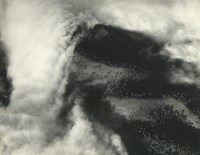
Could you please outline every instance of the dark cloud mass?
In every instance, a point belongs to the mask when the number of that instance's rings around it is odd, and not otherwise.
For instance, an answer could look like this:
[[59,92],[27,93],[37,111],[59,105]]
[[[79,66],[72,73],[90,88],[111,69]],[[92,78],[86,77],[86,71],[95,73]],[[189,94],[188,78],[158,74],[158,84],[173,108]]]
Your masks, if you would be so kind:
[[[93,28],[86,31],[75,49],[75,55],[72,62],[77,66],[72,68],[84,68],[73,73],[73,78],[69,78],[69,83],[79,83],[73,87],[78,87],[84,95],[84,101],[83,106],[91,121],[100,123],[120,135],[129,154],[160,154],[183,153],[181,154],[199,153],[199,147],[200,131],[193,126],[185,113],[185,109],[190,110],[192,114],[199,118],[199,103],[200,99],[198,95],[200,91],[195,85],[183,84],[171,84],[169,79],[168,74],[173,66],[184,69],[184,61],[176,59],[170,61],[170,57],[159,55],[163,45],[155,42],[150,38],[141,33],[124,31],[114,27],[101,25],[98,25]],[[139,110],[134,112],[140,115],[144,115],[141,111],[146,114],[146,121],[138,120],[130,113],[128,118],[123,114],[117,113],[118,103],[112,104],[108,97],[116,98],[120,98],[119,102],[129,98],[131,105],[138,104]],[[183,110],[181,106],[177,109],[169,103],[165,104],[169,98],[173,98],[178,101],[185,106]],[[144,112],[142,104],[134,103],[136,101],[140,102],[140,99],[145,99],[149,102],[145,105],[150,108],[154,104],[154,109]],[[129,106],[124,102],[123,108],[128,111]],[[150,49],[147,54],[142,55],[147,48]],[[161,100],[159,104],[154,103],[155,99]],[[140,75],[139,80],[136,76]],[[122,68],[121,72],[118,68]],[[144,78],[140,78],[143,74]]]
[[5,47],[1,41],[0,43],[0,56],[1,54],[0,59],[0,105],[3,106],[7,106],[9,103],[10,94],[12,89],[11,82],[11,80],[8,76],[7,71],[8,61],[7,59]]

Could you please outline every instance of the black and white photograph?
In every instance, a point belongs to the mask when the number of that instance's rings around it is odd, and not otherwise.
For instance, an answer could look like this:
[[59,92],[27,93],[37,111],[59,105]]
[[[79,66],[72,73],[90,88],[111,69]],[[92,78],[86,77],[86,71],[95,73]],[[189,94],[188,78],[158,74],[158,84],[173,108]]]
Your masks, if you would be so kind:
[[0,155],[200,155],[200,0],[0,0]]

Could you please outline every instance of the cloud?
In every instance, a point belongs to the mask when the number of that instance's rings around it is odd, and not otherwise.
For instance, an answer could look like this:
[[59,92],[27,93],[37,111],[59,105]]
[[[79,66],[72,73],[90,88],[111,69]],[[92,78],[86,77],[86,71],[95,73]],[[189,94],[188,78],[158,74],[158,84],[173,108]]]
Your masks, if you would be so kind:
[[[72,111],[71,120],[74,124],[71,130],[62,138],[56,137],[59,133],[63,132],[61,128],[57,123],[56,119],[63,101],[61,96],[64,92],[67,81],[68,69],[76,41],[71,39],[73,32],[80,23],[84,20],[90,20],[90,15],[84,15],[84,11],[79,13],[77,9],[78,1],[75,4],[69,1],[58,0],[38,0],[34,1],[28,0],[11,0],[3,15],[3,26],[1,27],[2,39],[8,49],[7,55],[9,59],[8,74],[12,78],[13,90],[11,98],[11,103],[7,109],[1,109],[0,128],[0,154],[19,155],[30,155],[34,154],[43,155],[67,154],[75,155],[84,154],[99,155],[103,154],[114,155],[117,151],[121,154],[126,154],[122,147],[119,137],[115,136],[106,141],[111,147],[109,148],[104,141],[99,141],[97,136],[93,131],[92,125],[81,110],[79,106],[75,106]],[[112,135],[103,132],[103,136],[109,137]],[[80,5],[83,11],[85,6]],[[113,146],[111,146],[111,141],[113,141]]]
[[12,79],[13,89],[10,106],[6,110],[1,108],[0,129],[1,145],[0,150],[1,154],[13,154],[18,155],[19,151],[21,151],[26,154],[25,150],[31,147],[34,154],[46,145],[49,134],[53,137],[55,132],[60,132],[59,127],[56,126],[56,118],[60,104],[62,104],[61,94],[63,93],[67,74],[66,70],[73,52],[74,42],[70,40],[71,35],[76,27],[76,23],[73,23],[75,17],[67,10],[64,12],[66,5],[61,8],[61,1],[46,1],[38,0],[34,1],[28,0],[12,0],[3,14],[3,25],[1,29],[2,40],[7,47],[8,51],[7,53],[9,61],[8,73]]
[[196,1],[175,1],[169,0],[165,1],[153,0],[141,0],[127,0],[123,1],[117,0],[104,0],[100,1],[96,0],[73,0],[12,0],[8,1],[0,0],[0,22],[1,39],[6,45],[8,50],[9,66],[9,75],[12,79],[13,89],[11,100],[11,104],[6,110],[1,108],[0,115],[0,154],[22,155],[49,154],[47,155],[64,154],[74,155],[85,154],[90,155],[107,154],[126,154],[125,150],[119,136],[109,131],[107,134],[104,128],[100,127],[103,132],[103,141],[99,141],[97,136],[94,132],[93,126],[84,113],[78,104],[73,109],[71,117],[74,125],[70,131],[61,139],[57,139],[56,134],[62,130],[57,125],[56,118],[63,101],[61,97],[67,82],[68,68],[76,41],[70,39],[73,32],[81,22],[85,22],[92,26],[96,23],[109,24],[121,27],[130,30],[141,31],[154,37],[156,40],[171,43],[170,47],[166,46],[165,52],[173,57],[177,57],[200,66],[199,59],[199,41],[189,45],[181,44],[177,47],[176,43],[184,42],[186,40],[199,40],[200,31],[199,26],[200,4]]

